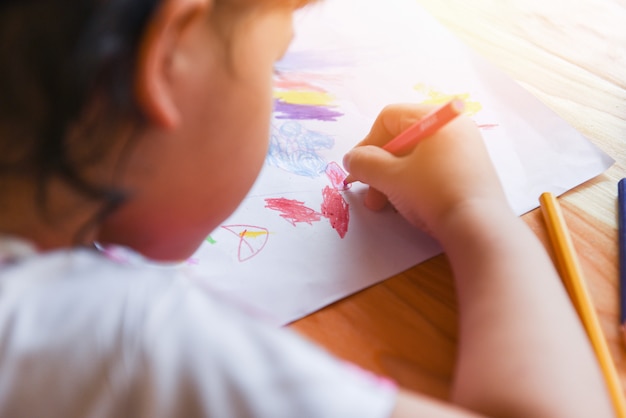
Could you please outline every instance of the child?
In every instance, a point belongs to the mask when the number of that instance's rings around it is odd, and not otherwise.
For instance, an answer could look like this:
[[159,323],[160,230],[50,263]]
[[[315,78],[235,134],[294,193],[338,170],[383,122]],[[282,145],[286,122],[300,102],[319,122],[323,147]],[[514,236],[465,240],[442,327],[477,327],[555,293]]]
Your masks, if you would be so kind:
[[450,406],[364,376],[289,332],[262,325],[174,272],[114,264],[92,247],[94,242],[121,244],[156,260],[182,260],[237,207],[255,180],[266,155],[271,110],[273,63],[285,52],[292,35],[292,12],[306,0],[1,0],[0,5],[0,264],[0,417],[310,417],[491,416],[609,417],[611,409],[601,376],[589,344],[547,255],[523,222],[511,213],[474,123],[461,116],[402,159],[388,154],[379,147],[431,109],[423,106],[392,106],[383,111],[365,140],[345,157],[344,166],[356,179],[372,186],[364,204],[376,211],[389,202],[414,225],[427,230],[442,243],[454,268],[459,295],[461,344]]

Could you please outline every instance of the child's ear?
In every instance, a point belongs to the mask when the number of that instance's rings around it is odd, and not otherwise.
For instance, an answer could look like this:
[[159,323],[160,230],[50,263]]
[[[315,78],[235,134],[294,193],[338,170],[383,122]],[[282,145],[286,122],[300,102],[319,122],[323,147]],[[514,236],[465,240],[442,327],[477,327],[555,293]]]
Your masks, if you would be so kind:
[[179,118],[179,114],[174,101],[171,88],[171,82],[168,77],[171,63],[180,39],[185,32],[196,19],[204,15],[212,0],[163,0],[158,8],[150,19],[139,45],[139,50],[134,85],[136,98],[142,111],[151,122],[164,128],[171,128],[177,125]]

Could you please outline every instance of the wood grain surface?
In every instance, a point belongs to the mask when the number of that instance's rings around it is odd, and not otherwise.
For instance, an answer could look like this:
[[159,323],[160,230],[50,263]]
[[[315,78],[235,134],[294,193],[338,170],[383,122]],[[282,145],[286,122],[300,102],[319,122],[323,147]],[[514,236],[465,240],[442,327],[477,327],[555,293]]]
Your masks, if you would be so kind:
[[[619,329],[617,220],[616,209],[617,181],[626,175],[626,0],[417,0],[461,39],[511,76],[617,161],[606,173],[565,194],[560,201],[578,253],[591,295],[623,384],[626,388],[626,350]],[[451,270],[445,255],[441,255],[293,323],[290,327],[322,345],[331,352],[374,372],[391,377],[403,386],[443,399],[448,396],[457,347],[457,314],[455,292]],[[522,217],[551,252],[540,211],[536,210]]]

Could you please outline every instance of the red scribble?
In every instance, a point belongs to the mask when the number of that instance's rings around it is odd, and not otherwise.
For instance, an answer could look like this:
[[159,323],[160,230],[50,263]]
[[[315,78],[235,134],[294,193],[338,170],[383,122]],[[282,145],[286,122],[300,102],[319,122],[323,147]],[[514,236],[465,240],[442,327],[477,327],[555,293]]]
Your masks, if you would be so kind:
[[274,84],[276,88],[286,90],[296,90],[307,91],[322,92],[327,93],[326,89],[314,84],[314,82],[321,82],[336,81],[337,77],[333,75],[325,75],[310,73],[299,73],[295,74],[283,72],[278,72],[275,76]]
[[267,243],[269,238],[269,230],[262,227],[247,225],[229,225],[220,227],[230,232],[239,238],[238,255],[238,261],[243,262],[249,260],[259,254],[263,250]]
[[294,80],[296,81],[289,80],[282,78],[280,78],[275,81],[275,87],[286,90],[297,90],[306,91],[325,92],[325,90],[321,88],[315,86],[310,83],[304,81]]
[[317,222],[321,220],[321,214],[305,206],[304,203],[296,200],[291,200],[284,198],[275,198],[273,199],[266,199],[266,208],[281,212],[280,216],[289,222],[294,226],[298,223],[307,223],[311,226],[313,222]]
[[479,129],[486,130],[492,130],[497,128],[500,126],[497,124],[479,124],[478,127]]
[[342,239],[344,238],[348,231],[349,219],[349,205],[337,190],[327,186],[323,191],[323,202],[321,207],[321,211],[324,217],[328,218],[332,226],[339,234]]
[[347,177],[347,175],[343,169],[335,162],[332,162],[327,165],[325,172],[331,183],[334,189],[342,191],[350,188],[351,184],[345,185],[344,181]]

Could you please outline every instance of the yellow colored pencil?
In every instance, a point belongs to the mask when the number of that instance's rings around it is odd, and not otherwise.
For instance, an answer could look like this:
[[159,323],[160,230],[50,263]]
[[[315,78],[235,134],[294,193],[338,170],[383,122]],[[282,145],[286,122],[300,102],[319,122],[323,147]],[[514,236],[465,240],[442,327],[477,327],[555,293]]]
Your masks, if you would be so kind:
[[621,418],[626,418],[626,403],[618,374],[597,316],[583,278],[582,270],[558,201],[552,193],[543,193],[540,198],[541,209],[556,258],[558,269],[566,288],[583,324],[597,357],[605,379],[617,416]]

